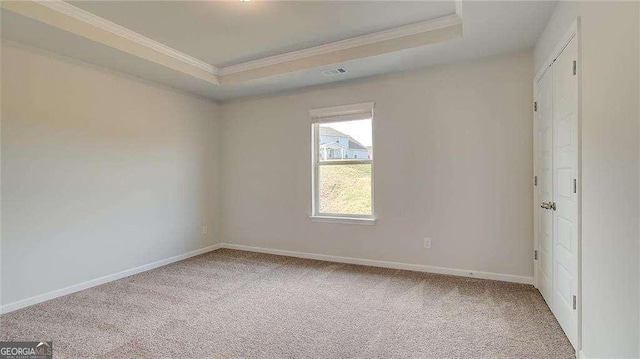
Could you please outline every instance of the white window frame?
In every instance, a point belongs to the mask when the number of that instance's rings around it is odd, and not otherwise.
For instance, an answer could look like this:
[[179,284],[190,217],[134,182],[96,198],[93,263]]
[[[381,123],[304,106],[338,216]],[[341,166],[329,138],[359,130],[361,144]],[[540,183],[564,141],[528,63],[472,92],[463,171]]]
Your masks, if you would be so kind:
[[[374,102],[362,103],[340,106],[309,110],[312,121],[312,193],[312,213],[310,217],[312,221],[317,222],[346,223],[344,224],[374,224],[376,219],[375,215],[374,174],[374,159],[353,159],[333,160],[329,163],[327,162],[322,163],[319,159],[319,126],[324,123],[349,121],[363,119],[371,119],[372,133],[372,146],[375,150],[375,139],[373,115]],[[320,166],[329,164],[333,165],[348,164],[371,164],[371,215],[324,213],[319,212],[319,170]]]

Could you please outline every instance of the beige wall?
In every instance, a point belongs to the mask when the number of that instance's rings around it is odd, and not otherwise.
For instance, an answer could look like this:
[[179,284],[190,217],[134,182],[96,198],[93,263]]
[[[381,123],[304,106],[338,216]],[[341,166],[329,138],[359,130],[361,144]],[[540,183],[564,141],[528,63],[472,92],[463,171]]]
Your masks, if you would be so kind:
[[[639,266],[640,172],[640,65],[639,26],[640,8],[637,3],[561,2],[533,52],[492,58],[465,64],[454,65],[222,105],[126,77],[60,57],[6,44],[2,45],[1,211],[2,215],[2,303],[6,304],[223,241],[253,246],[527,276],[532,276],[532,157],[531,78],[578,14],[582,16],[583,286],[583,350],[586,357],[640,357],[640,270]],[[375,226],[310,223],[310,145],[308,109],[375,100],[376,208],[379,219]],[[432,250],[422,249],[421,238],[433,237]],[[207,237],[199,234],[202,225],[210,227]]]
[[[440,67],[335,86],[300,91],[296,93],[249,100],[223,105],[222,138],[223,238],[225,242],[259,247],[499,273],[529,277],[533,276],[532,203],[532,53],[521,53],[481,60],[471,63]],[[310,222],[311,201],[310,126],[309,109],[355,103],[375,100],[374,138],[375,166],[375,204],[378,220],[374,226],[316,223]],[[422,237],[433,238],[431,251],[422,248]]]
[[638,3],[602,2],[582,2],[578,3],[560,3],[534,51],[535,64],[539,67],[577,16],[581,15],[582,41],[582,188],[583,192],[582,221],[582,256],[583,354],[588,358],[640,357],[639,340],[639,240],[639,165],[640,143],[638,119],[640,110],[638,106],[639,90],[639,16]]
[[[2,249],[3,303],[7,304],[33,296],[184,253],[213,244],[217,238],[218,221],[217,200],[218,176],[217,105],[207,100],[146,83],[58,56],[2,44]],[[209,226],[209,235],[201,236],[201,226]]]

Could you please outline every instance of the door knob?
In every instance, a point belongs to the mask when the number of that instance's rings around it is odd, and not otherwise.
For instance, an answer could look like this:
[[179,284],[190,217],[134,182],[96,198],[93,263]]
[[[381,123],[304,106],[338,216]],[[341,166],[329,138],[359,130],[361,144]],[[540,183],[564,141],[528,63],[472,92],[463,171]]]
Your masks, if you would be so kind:
[[541,208],[546,209],[551,209],[555,211],[557,207],[555,202],[542,202],[540,206]]

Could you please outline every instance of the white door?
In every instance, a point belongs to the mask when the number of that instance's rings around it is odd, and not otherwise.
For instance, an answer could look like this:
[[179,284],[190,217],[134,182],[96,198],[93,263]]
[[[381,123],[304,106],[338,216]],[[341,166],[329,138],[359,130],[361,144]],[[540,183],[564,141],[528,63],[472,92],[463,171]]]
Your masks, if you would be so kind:
[[552,68],[549,68],[537,84],[536,103],[536,157],[538,171],[536,188],[537,192],[536,221],[538,244],[537,262],[538,288],[550,308],[553,307],[553,214],[549,209],[541,207],[542,203],[546,204],[553,202],[553,172],[552,161],[553,157],[552,116]]
[[578,240],[579,230],[578,215],[579,207],[577,190],[578,168],[578,107],[577,40],[575,36],[557,58],[552,67],[553,75],[553,102],[552,106],[553,118],[553,201],[556,207],[553,212],[553,234],[554,242],[553,259],[554,271],[552,309],[565,333],[573,345],[577,347],[578,326],[577,305],[578,283]]

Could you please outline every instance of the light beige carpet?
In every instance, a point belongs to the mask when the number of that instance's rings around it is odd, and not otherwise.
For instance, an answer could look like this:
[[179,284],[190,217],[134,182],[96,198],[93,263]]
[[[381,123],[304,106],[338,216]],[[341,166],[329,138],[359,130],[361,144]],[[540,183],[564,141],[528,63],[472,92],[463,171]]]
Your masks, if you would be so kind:
[[55,357],[137,357],[214,358],[238,357],[257,358],[574,358],[573,350],[539,293],[531,286],[500,282],[333,263],[222,249],[187,260],[3,315],[0,326],[0,340],[53,340]]

